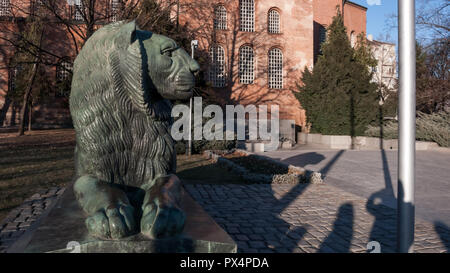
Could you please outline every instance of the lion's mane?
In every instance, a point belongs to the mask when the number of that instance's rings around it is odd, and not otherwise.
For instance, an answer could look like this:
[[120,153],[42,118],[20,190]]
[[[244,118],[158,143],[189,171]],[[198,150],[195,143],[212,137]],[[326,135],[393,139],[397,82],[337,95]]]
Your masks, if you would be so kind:
[[148,77],[147,69],[155,69],[158,64],[149,64],[139,35],[152,35],[148,32],[136,31],[136,36],[134,40],[130,40],[130,30],[125,28],[126,24],[122,22],[118,22],[103,27],[94,33],[81,50],[74,63],[74,70],[70,100],[70,109],[76,133],[77,176],[91,175],[102,181],[138,187],[149,182],[157,176],[175,172],[176,163],[174,153],[174,143],[170,134],[171,118],[171,103],[160,96]]

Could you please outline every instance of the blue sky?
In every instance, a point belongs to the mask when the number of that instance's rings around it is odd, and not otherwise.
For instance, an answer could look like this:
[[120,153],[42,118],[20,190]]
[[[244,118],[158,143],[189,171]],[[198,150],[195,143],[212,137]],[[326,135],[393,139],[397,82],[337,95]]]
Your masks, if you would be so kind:
[[390,27],[388,21],[388,17],[393,14],[398,15],[397,4],[397,0],[351,0],[351,1],[366,7],[368,8],[367,13],[367,34],[373,34],[374,39],[382,41],[397,43],[397,30]]
[[[367,15],[367,34],[373,34],[374,39],[398,44],[397,34],[397,27],[391,27],[397,25],[396,18],[391,15],[398,15],[397,0],[350,0],[368,8]],[[416,10],[416,14],[421,11],[430,9],[437,6],[449,0],[415,0]],[[416,37],[419,42],[425,43],[433,38],[433,32],[416,26]]]

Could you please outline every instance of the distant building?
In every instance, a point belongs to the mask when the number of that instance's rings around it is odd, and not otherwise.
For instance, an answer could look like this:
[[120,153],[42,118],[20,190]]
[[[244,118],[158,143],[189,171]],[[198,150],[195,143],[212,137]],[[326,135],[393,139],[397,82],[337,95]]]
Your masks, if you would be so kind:
[[372,54],[379,64],[374,68],[373,81],[377,83],[381,87],[386,88],[391,91],[395,91],[396,86],[398,77],[397,76],[396,46],[395,44],[373,40],[372,35],[368,35],[368,43],[371,49]]

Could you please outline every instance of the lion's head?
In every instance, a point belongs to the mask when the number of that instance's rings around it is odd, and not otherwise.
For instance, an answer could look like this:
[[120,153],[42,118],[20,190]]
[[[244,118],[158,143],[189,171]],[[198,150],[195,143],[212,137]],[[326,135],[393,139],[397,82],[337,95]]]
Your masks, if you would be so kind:
[[149,63],[154,64],[156,69],[149,68],[149,75],[153,84],[160,95],[167,99],[186,99],[192,97],[192,88],[195,84],[193,74],[199,70],[199,64],[187,54],[185,50],[178,46],[175,41],[162,35],[152,34],[151,37],[142,41]]
[[[194,84],[194,73],[199,70],[199,65],[181,48],[170,38],[139,29],[134,21],[128,23],[120,21],[105,26],[96,31],[88,40],[74,62],[74,75],[72,83],[71,102],[71,110],[75,111],[90,104],[93,97],[97,96],[99,92],[103,93],[113,91],[118,98],[125,98],[120,102],[130,101],[135,109],[148,114],[153,117],[164,120],[170,118],[171,106],[169,100],[184,100],[191,97]],[[101,98],[106,105],[111,96],[105,96]]]
[[188,55],[185,50],[178,46],[175,41],[167,37],[138,29],[134,21],[121,25],[117,38],[124,42],[128,42],[127,51],[133,53],[133,49],[139,48],[140,54],[143,61],[143,70],[148,75],[144,76],[144,85],[156,91],[162,98],[173,100],[183,100],[192,97],[192,89],[195,83],[193,74],[199,70],[199,64]]

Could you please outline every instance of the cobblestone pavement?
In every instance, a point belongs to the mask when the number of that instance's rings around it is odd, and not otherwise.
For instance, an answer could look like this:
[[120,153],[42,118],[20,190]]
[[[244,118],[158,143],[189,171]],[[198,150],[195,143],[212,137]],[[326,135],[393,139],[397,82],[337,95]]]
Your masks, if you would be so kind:
[[[185,188],[215,220],[218,224],[226,230],[238,244],[238,252],[261,253],[277,252],[282,253],[341,252],[367,252],[367,242],[376,241],[380,243],[382,253],[395,252],[396,234],[396,211],[388,207],[352,194],[326,184],[270,185],[255,184],[251,185],[237,185],[233,184],[221,185],[187,184]],[[32,196],[19,207],[13,210],[0,224],[0,252],[3,252],[29,228],[64,189],[53,188],[47,191]],[[433,224],[416,218],[415,252],[450,252],[450,228],[442,224]]]
[[57,188],[55,187],[35,194],[24,201],[22,205],[12,210],[0,223],[0,253],[4,252],[10,245],[22,235],[42,214],[56,199],[64,190],[64,188]]
[[[326,184],[268,185],[257,184],[249,185],[213,185],[191,184],[184,187],[192,195],[215,220],[222,227],[228,232],[237,243],[239,252],[261,253],[270,252],[292,252],[296,253],[325,252],[368,252],[367,245],[370,241],[376,241],[380,243],[382,253],[395,252],[396,240],[396,210],[377,203],[377,200],[368,200]],[[433,224],[416,218],[415,235],[415,252],[450,252],[450,229],[444,225]]]

